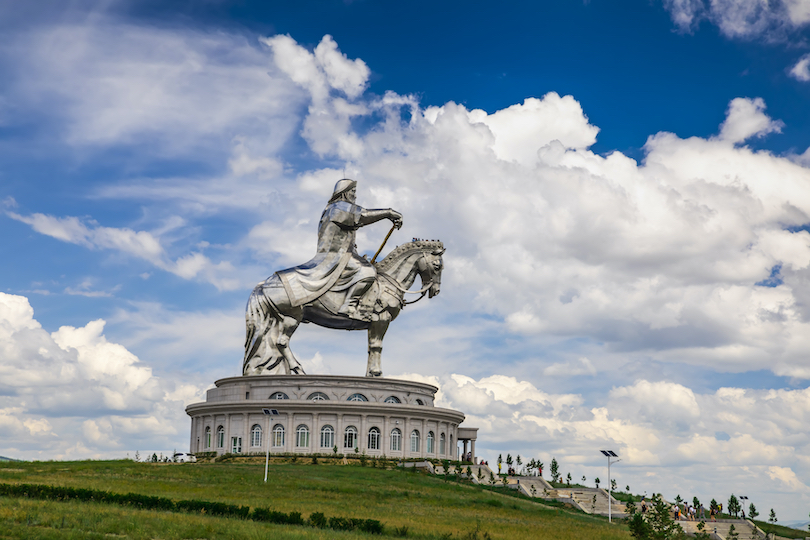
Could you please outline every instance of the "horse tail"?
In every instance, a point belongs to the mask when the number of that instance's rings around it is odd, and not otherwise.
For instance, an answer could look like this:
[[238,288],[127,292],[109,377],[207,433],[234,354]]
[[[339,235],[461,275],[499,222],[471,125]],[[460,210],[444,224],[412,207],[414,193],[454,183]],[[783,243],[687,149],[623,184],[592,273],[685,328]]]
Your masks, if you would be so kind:
[[[278,309],[269,297],[264,294],[263,283],[256,286],[249,297],[246,307],[246,326],[245,355],[243,361],[243,375],[247,375],[249,370],[261,369],[271,360],[277,360],[276,355],[269,355],[271,358],[264,358],[267,354],[262,354],[262,350],[273,349],[272,339],[267,340],[267,334],[272,333],[273,329],[279,325],[281,316]],[[258,357],[259,363],[253,362]]]

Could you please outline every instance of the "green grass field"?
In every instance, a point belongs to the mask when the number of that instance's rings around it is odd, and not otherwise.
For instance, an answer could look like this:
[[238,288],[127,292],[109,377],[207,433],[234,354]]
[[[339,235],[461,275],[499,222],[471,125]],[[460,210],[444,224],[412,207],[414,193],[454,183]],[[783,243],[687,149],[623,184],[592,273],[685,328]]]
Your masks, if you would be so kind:
[[[405,528],[409,538],[500,539],[630,539],[626,526],[607,523],[606,519],[557,508],[416,473],[359,466],[296,464],[272,464],[267,485],[263,481],[263,462],[248,463],[151,464],[126,461],[48,462],[0,463],[0,483],[44,484],[166,497],[174,500],[193,499],[264,508],[286,512],[300,511],[305,517],[316,511],[326,515],[379,520],[385,524],[385,537],[401,537]],[[380,538],[366,533],[338,531],[301,526],[268,524],[239,519],[143,510],[100,503],[58,502],[0,496],[0,538],[28,539],[75,538],[187,539],[210,538],[235,539],[323,539]]]

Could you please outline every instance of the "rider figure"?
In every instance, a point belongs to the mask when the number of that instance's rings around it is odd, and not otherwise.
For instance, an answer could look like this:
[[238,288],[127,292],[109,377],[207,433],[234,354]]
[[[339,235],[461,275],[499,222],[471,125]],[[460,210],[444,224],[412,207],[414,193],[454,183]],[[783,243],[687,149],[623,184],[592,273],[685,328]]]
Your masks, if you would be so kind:
[[376,272],[372,264],[356,252],[356,229],[389,218],[398,229],[402,226],[402,214],[391,209],[368,210],[356,205],[356,181],[342,178],[335,186],[334,192],[322,215],[319,223],[317,253],[314,258],[302,265],[277,272],[294,307],[310,303],[329,291],[339,292],[346,291],[346,297],[338,312],[351,318],[359,316],[358,309],[359,301],[374,281]]

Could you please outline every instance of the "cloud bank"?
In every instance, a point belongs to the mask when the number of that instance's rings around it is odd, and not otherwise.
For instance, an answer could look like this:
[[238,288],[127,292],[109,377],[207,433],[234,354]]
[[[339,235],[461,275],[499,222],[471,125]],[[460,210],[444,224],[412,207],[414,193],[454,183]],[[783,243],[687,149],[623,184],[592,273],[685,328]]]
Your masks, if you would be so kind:
[[109,342],[103,334],[105,322],[99,319],[79,328],[64,326],[50,334],[43,330],[25,297],[0,293],[0,378],[0,425],[3,429],[2,452],[6,455],[35,459],[82,459],[104,457],[124,457],[125,451],[169,448],[175,444],[185,419],[184,406],[199,396],[201,389],[191,385],[176,384],[153,376],[152,369],[121,345]]

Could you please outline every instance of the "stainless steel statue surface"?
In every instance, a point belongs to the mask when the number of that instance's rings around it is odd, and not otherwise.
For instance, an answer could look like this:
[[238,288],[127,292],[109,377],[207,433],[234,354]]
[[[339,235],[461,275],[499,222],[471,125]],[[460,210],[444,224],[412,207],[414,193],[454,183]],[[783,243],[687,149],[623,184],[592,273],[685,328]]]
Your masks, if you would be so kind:
[[[415,240],[399,246],[377,264],[357,254],[355,242],[357,229],[384,219],[391,220],[394,228],[402,227],[402,214],[390,209],[368,210],[356,205],[356,180],[343,179],[338,182],[319,222],[317,254],[307,263],[275,273],[255,287],[248,300],[246,311],[246,337],[243,375],[298,374],[305,373],[289,347],[290,338],[301,322],[311,322],[324,327],[348,330],[368,330],[368,354],[367,377],[382,376],[381,361],[382,341],[390,323],[409,302],[404,301],[404,293],[412,292],[433,297],[440,292],[443,246],[439,241]],[[419,291],[408,291],[419,275],[423,286]]]

